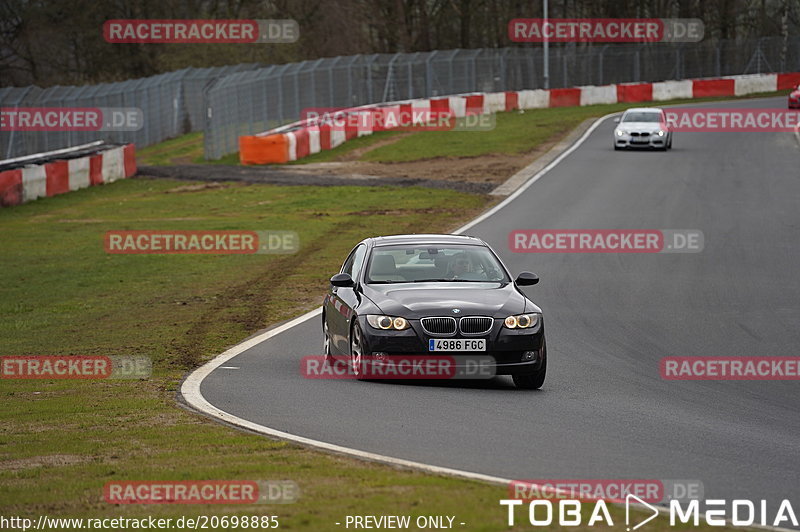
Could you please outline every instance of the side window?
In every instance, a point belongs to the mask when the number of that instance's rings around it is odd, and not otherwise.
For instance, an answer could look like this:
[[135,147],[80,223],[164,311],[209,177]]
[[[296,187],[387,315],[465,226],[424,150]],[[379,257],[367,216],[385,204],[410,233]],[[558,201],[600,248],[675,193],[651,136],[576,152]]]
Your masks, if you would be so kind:
[[345,262],[342,268],[342,273],[347,273],[354,279],[356,279],[362,267],[366,250],[366,246],[362,244],[357,247],[350,255]]

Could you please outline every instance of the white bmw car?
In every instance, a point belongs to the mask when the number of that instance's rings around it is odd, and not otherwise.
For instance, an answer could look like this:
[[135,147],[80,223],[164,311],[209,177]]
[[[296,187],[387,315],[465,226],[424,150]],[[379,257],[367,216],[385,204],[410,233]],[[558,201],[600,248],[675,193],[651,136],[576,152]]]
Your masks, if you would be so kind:
[[672,132],[669,127],[664,111],[659,108],[632,108],[625,111],[621,117],[614,119],[618,124],[614,130],[614,149],[618,150],[626,148],[645,148],[666,150],[672,148]]

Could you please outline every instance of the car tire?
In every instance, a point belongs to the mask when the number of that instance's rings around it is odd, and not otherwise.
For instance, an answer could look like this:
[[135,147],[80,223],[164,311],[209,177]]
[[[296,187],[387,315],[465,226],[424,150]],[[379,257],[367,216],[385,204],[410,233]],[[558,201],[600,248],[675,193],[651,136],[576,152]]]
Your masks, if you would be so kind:
[[330,337],[328,329],[327,322],[324,316],[323,317],[323,365],[328,366],[332,366],[335,361],[334,360],[331,354],[331,348]]
[[672,149],[672,137],[670,134],[667,145],[667,149]]
[[620,151],[621,149],[620,147],[615,144],[614,146],[614,150],[616,151]]
[[546,376],[547,361],[546,348],[546,344],[544,344],[543,349],[545,356],[540,369],[535,373],[527,375],[513,375],[512,378],[514,383],[517,388],[528,390],[533,390],[540,389],[544,383]]
[[364,378],[362,370],[363,352],[363,334],[360,329],[359,325],[356,322],[351,329],[350,342],[350,366],[356,379],[363,380]]

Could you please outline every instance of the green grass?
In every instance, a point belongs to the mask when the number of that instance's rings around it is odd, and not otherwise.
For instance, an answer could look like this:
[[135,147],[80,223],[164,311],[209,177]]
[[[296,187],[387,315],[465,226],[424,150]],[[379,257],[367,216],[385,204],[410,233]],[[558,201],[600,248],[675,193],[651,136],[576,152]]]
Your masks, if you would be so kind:
[[176,164],[180,161],[183,162],[204,162],[203,151],[203,132],[193,132],[176,138],[170,139],[154,145],[142,148],[137,148],[137,163],[140,165],[150,165],[154,166]]
[[389,145],[378,147],[365,153],[360,160],[376,162],[408,162],[443,157],[476,157],[489,154],[505,154],[516,155],[525,153],[555,137],[564,135],[587,118],[603,113],[596,109],[587,107],[559,108],[497,113],[495,117],[495,127],[487,131],[427,131],[404,137],[397,142]]
[[[440,157],[475,157],[490,154],[518,155],[530,152],[542,143],[561,138],[584,120],[598,117],[639,105],[669,105],[758,98],[786,95],[789,91],[754,94],[736,98],[722,97],[678,100],[637,104],[628,103],[528,110],[523,113],[515,112],[496,113],[496,127],[490,131],[436,131],[420,132],[404,136],[395,142],[366,151],[357,160],[386,163],[418,161]],[[229,164],[239,164],[238,153],[227,155],[216,161],[203,160],[202,133],[193,133],[143,149],[137,156],[141,165],[173,164],[190,156],[192,163]],[[327,150],[288,164],[306,164],[334,161],[357,149],[367,148],[401,134],[395,130],[357,138],[347,142],[331,150]]]

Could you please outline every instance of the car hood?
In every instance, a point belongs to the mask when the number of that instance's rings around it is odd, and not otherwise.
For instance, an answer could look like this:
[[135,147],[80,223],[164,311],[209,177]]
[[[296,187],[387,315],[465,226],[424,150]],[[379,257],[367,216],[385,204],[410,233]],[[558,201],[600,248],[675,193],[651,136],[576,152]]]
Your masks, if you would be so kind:
[[624,130],[636,130],[653,131],[657,131],[662,128],[662,124],[651,122],[620,122],[617,127]]
[[[379,308],[385,314],[415,319],[427,316],[460,316],[479,315],[497,317],[503,317],[524,312],[540,312],[539,308],[517,291],[512,283],[488,283],[440,282],[431,287],[431,283],[378,285],[366,285],[364,292]],[[459,313],[454,313],[452,309],[460,309]]]
[[796,91],[791,92],[789,96],[792,98],[800,98],[800,90],[796,90]]

